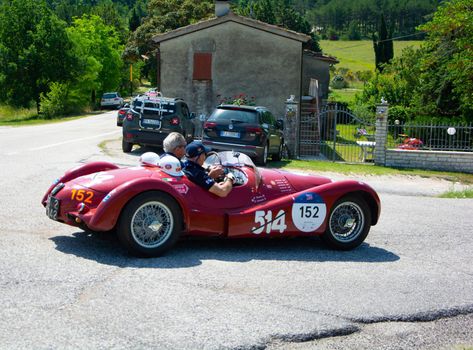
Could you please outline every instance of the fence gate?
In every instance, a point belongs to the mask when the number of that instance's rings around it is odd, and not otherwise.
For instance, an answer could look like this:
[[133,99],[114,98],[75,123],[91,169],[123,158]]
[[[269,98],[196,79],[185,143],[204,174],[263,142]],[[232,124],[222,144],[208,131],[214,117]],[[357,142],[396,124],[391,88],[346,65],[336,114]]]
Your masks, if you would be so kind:
[[306,102],[302,104],[301,110],[299,155],[303,158],[313,158],[324,160],[346,162],[369,162],[374,160],[375,136],[375,126],[374,122],[363,120],[357,117],[347,108],[343,105],[335,103],[328,103],[322,106],[319,110],[315,109],[311,104]]

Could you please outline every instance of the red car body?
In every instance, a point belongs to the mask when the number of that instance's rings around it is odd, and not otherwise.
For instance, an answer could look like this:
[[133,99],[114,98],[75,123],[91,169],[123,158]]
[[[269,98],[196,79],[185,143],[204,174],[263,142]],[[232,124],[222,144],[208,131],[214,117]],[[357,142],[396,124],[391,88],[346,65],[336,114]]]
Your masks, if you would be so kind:
[[[175,202],[178,214],[173,216],[173,222],[179,225],[179,236],[213,236],[233,238],[280,237],[327,235],[327,227],[334,205],[347,198],[349,203],[355,204],[353,209],[341,207],[341,214],[334,219],[334,225],[340,225],[342,231],[356,225],[356,217],[363,217],[366,222],[357,224],[364,226],[361,236],[347,242],[337,239],[330,245],[340,249],[350,249],[362,243],[372,225],[377,223],[380,213],[380,200],[375,191],[365,183],[350,180],[334,182],[325,177],[291,173],[279,170],[256,168],[247,156],[241,155],[239,161],[223,163],[226,170],[235,173],[239,180],[227,197],[221,198],[203,189],[192,182],[185,176],[176,177],[168,175],[157,166],[145,165],[121,168],[114,164],[106,162],[93,162],[70,170],[52,184],[42,199],[42,203],[49,217],[60,222],[92,231],[121,230],[120,219],[128,226],[134,225],[124,215],[135,217],[137,212],[125,210],[137,196],[165,196]],[[138,249],[134,249],[122,239],[128,249],[137,256],[156,256],[169,249],[147,250],[145,241],[138,244]],[[161,227],[161,220],[155,219],[153,227]]]

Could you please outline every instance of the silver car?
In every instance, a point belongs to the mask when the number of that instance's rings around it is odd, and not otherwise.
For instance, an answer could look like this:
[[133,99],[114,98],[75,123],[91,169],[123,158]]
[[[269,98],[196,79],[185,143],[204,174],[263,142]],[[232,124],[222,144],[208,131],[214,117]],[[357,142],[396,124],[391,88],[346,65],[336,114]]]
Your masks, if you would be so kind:
[[107,92],[102,95],[101,102],[101,108],[115,108],[113,109],[119,108],[124,104],[124,100],[123,99],[118,92]]

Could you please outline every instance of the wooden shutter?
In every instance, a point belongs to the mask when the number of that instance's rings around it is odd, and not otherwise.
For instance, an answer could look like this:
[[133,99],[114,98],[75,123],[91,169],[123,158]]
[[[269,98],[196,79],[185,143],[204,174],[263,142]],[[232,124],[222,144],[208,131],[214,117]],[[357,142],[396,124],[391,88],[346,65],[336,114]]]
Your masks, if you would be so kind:
[[194,53],[193,80],[212,80],[212,53]]

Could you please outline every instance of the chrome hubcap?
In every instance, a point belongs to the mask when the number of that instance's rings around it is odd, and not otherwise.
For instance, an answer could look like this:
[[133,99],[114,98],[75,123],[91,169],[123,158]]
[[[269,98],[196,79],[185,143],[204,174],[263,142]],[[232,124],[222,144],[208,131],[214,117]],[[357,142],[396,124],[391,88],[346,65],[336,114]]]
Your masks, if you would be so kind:
[[174,223],[172,214],[168,207],[160,202],[147,202],[137,209],[132,218],[131,223],[131,233],[136,243],[146,248],[154,248],[159,246],[165,242],[169,237],[173,230]]
[[329,229],[335,239],[344,242],[349,242],[357,238],[362,231],[364,226],[364,215],[362,210],[358,204],[353,202],[342,202],[332,212],[329,222]]

